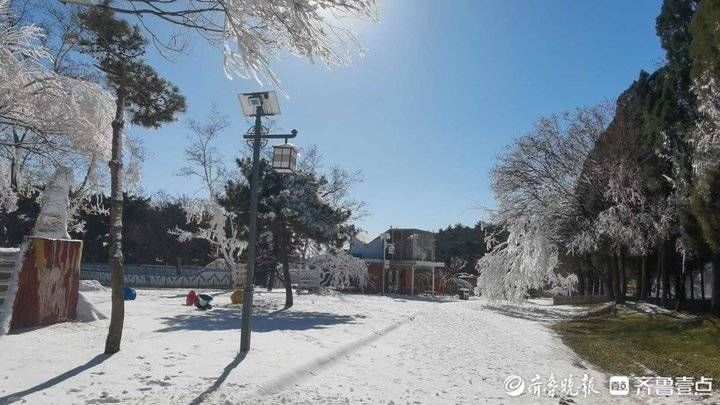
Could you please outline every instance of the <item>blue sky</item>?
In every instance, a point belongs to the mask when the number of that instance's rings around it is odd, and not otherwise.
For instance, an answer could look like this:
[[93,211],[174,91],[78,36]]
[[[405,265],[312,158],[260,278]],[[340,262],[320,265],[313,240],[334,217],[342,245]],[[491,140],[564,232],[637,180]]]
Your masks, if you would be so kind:
[[[282,113],[276,123],[283,129],[297,128],[300,132],[294,143],[300,146],[317,144],[328,165],[337,164],[349,170],[361,169],[364,181],[353,189],[353,197],[366,202],[368,214],[358,225],[372,235],[392,226],[433,230],[457,223],[472,225],[488,215],[481,207],[495,206],[487,177],[497,154],[516,137],[526,132],[538,117],[616,98],[642,70],[654,70],[664,56],[654,32],[654,20],[660,8],[660,0],[609,1],[549,0],[478,1],[380,0],[381,23],[353,23],[368,54],[355,58],[352,67],[331,70],[291,56],[277,61],[274,66],[290,99],[280,98]],[[183,119],[203,119],[214,101],[233,124],[221,137],[220,147],[229,162],[245,147],[240,138],[249,125],[239,110],[236,93],[269,89],[249,80],[227,80],[223,73],[220,52],[195,38],[189,56],[180,56],[174,65],[159,59],[152,60],[159,71],[182,88],[190,106]],[[147,193],[194,194],[201,185],[174,175],[183,164],[182,158],[188,132],[182,122],[151,131],[134,130],[142,137],[147,153],[141,188]]]

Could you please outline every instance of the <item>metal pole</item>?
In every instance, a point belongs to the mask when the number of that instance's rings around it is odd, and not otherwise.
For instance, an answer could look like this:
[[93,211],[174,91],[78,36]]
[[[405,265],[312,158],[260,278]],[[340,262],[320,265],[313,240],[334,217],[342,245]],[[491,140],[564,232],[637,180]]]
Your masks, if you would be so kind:
[[415,269],[416,269],[415,265],[412,265],[411,270],[410,290],[410,295],[415,295],[414,285],[415,277]]
[[249,238],[248,236],[246,284],[244,288],[241,327],[241,343],[240,352],[246,353],[250,350],[251,330],[251,321],[253,300],[254,284],[254,276],[256,252],[257,217],[259,169],[260,150],[262,125],[261,121],[262,105],[256,108],[256,116],[254,132],[252,170],[250,186]]
[[434,298],[435,294],[435,268],[433,265],[432,270],[432,295]]
[[382,239],[383,238],[382,242],[383,258],[382,269],[381,276],[382,274],[381,287],[381,295],[385,295],[385,288],[386,266],[386,248],[385,244],[386,242],[384,234],[381,235]]

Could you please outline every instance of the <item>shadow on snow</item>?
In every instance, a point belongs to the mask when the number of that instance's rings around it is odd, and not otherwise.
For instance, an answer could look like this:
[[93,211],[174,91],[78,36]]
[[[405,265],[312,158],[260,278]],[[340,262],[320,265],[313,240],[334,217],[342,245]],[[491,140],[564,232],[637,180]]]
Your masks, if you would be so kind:
[[207,398],[220,388],[229,375],[245,358],[247,353],[243,352],[236,355],[236,356],[224,369],[221,375],[217,378],[213,384],[196,398],[189,403],[192,405],[202,404],[207,401]]
[[384,295],[397,302],[416,301],[423,302],[444,303],[459,302],[459,300],[451,297],[441,296],[435,297],[431,296],[419,295],[410,295],[390,294]]
[[25,390],[13,393],[0,398],[0,404],[9,403],[19,400],[23,397],[52,387],[80,374],[85,371],[102,363],[110,357],[111,355],[101,354],[94,357],[84,364],[80,365],[46,381]]
[[525,307],[504,306],[498,305],[485,305],[484,307],[494,312],[510,317],[540,322],[549,322],[559,320],[567,319],[567,317],[554,311],[549,310]]
[[[278,330],[300,330],[317,329],[340,324],[353,323],[355,318],[351,316],[320,312],[294,311],[289,310],[255,314],[252,320],[252,331],[257,332],[268,332]],[[241,326],[241,311],[234,309],[216,308],[206,312],[195,312],[191,314],[182,314],[170,317],[160,318],[166,327],[156,330],[156,332],[172,332],[186,330],[211,331],[226,330],[239,330]]]

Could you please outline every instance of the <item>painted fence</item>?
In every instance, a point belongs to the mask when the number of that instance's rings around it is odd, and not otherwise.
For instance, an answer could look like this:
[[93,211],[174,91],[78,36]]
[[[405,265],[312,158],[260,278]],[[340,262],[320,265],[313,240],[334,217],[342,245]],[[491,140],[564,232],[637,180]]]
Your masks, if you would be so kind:
[[[229,272],[224,269],[192,267],[154,266],[126,265],[125,270],[125,285],[133,287],[168,288],[233,288],[233,282]],[[103,284],[110,284],[111,273],[107,264],[98,264],[83,264],[79,278],[86,280],[96,280]]]

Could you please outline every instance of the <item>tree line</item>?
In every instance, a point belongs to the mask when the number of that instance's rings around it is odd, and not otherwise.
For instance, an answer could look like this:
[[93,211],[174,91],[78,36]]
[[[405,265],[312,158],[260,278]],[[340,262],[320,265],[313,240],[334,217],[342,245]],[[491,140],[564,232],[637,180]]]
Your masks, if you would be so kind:
[[446,269],[452,268],[454,271],[475,274],[477,273],[476,264],[479,259],[484,256],[487,251],[486,237],[494,232],[494,225],[480,221],[472,227],[460,224],[451,225],[438,231],[435,238],[435,249],[436,259],[446,264]]
[[[630,294],[636,299],[654,299],[667,306],[683,307],[688,301],[687,287],[694,298],[705,298],[705,288],[697,288],[699,283],[712,285],[712,311],[720,312],[720,94],[718,86],[720,75],[720,4],[711,0],[665,0],[656,21],[657,34],[666,53],[666,63],[652,73],[644,71],[614,102],[541,118],[528,134],[518,139],[500,156],[492,174],[492,187],[499,203],[494,219],[508,237],[490,241],[495,247],[478,264],[481,273],[479,287],[492,297],[523,298],[529,289],[540,288],[572,273],[578,277],[577,289],[584,294],[606,294],[616,302],[623,302]],[[705,280],[705,267],[712,267],[711,280]]]

